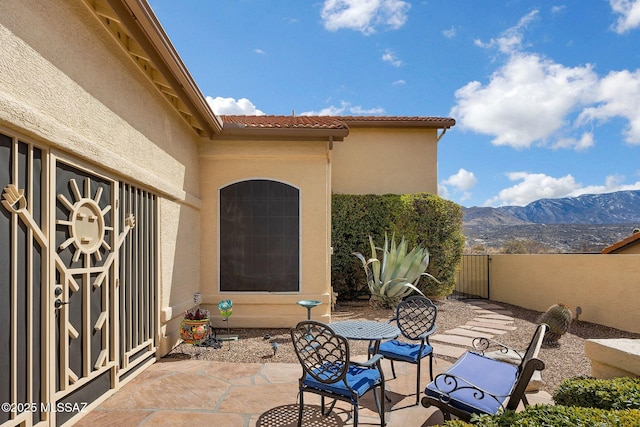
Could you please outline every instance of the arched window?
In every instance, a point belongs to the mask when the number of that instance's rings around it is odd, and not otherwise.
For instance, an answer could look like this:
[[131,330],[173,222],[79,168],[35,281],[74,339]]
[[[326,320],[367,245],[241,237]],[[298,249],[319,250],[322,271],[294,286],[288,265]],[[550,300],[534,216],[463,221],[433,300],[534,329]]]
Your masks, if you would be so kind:
[[253,179],[232,184],[220,189],[220,235],[219,240],[220,278],[220,291],[269,292],[299,292],[300,274],[300,193],[298,189],[284,183],[261,179]]

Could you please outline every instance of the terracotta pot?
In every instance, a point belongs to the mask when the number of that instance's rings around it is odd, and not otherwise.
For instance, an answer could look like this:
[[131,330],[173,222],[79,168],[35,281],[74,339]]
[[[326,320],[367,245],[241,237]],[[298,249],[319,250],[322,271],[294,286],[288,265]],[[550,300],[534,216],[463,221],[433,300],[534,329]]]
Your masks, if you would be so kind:
[[210,332],[210,323],[209,325],[210,318],[199,320],[195,320],[183,319],[181,323],[180,332],[181,337],[184,342],[190,344],[201,344],[208,336]]

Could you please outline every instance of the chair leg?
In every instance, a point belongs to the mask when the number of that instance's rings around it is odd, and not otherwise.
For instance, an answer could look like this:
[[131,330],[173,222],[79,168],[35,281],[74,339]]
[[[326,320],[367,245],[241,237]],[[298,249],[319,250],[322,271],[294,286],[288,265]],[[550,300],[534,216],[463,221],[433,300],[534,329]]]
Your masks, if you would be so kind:
[[379,415],[381,419],[381,426],[384,426],[384,422],[385,416],[384,417],[385,409],[385,402],[384,404],[385,397],[391,403],[391,399],[387,397],[385,391],[384,384],[381,384],[380,386],[379,397],[376,393],[375,389],[371,391],[373,393],[376,406]]
[[433,354],[432,352],[429,356],[429,361],[430,377],[430,381],[433,381]]
[[421,359],[418,359],[417,364],[417,370],[416,389],[416,405],[419,405],[420,393],[420,388],[421,368]]
[[358,411],[359,403],[360,402],[356,401],[353,406],[353,426],[356,427],[358,426],[358,417],[359,419]]
[[303,412],[304,400],[303,398],[304,394],[301,390],[300,393],[300,402],[298,414],[298,427],[301,427],[302,425]]
[[[386,383],[382,382],[380,387],[381,405],[379,412],[381,421],[381,427],[383,427],[386,425],[385,412],[385,406],[384,401],[381,396],[386,396],[385,384]],[[373,392],[375,393],[375,389]]]
[[395,380],[396,376],[394,362],[393,360],[390,360],[391,366],[393,377]]

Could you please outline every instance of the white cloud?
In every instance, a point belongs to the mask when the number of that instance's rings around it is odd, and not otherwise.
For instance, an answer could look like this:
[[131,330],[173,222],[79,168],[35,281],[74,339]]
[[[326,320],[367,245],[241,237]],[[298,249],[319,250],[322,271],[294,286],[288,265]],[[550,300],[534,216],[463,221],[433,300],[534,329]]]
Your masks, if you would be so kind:
[[445,185],[439,184],[438,183],[437,195],[444,199],[450,199],[450,195],[448,189]]
[[255,50],[254,48],[254,53],[261,55],[265,55],[267,53],[264,50],[257,48]]
[[255,105],[250,100],[243,98],[236,100],[232,98],[217,97],[213,98],[207,95],[206,100],[215,114],[224,115],[264,115],[265,113],[255,107]]
[[615,117],[622,117],[628,120],[629,125],[623,132],[625,136],[625,141],[631,144],[640,145],[640,68],[633,73],[626,70],[610,73],[602,79],[596,89],[597,99],[600,103],[596,106],[587,108],[580,114],[578,123],[588,122],[595,120],[606,120]]
[[614,31],[621,34],[634,29],[640,27],[640,0],[610,0],[609,2],[612,9],[616,14],[620,15],[613,28]]
[[536,200],[548,198],[576,197],[583,194],[597,194],[628,190],[640,190],[640,181],[630,184],[623,184],[624,177],[614,176],[608,176],[603,185],[582,186],[571,174],[557,178],[542,174],[535,174],[524,172],[512,172],[507,174],[508,178],[512,181],[521,181],[516,184],[500,191],[498,195],[486,201],[485,206],[503,206],[507,205],[524,206]]
[[330,31],[336,31],[342,29],[349,29],[359,31],[366,35],[372,34],[376,31],[376,27],[381,26],[393,29],[399,29],[404,25],[407,19],[407,14],[412,4],[401,0],[325,0],[323,6],[321,13],[325,28]]
[[594,140],[592,132],[585,132],[579,139],[571,138],[561,138],[556,141],[552,146],[552,148],[557,149],[573,149],[579,151],[586,150],[594,145]]
[[379,107],[375,107],[369,108],[367,109],[360,106],[354,106],[349,108],[349,112],[356,115],[382,115],[386,112],[383,108]]
[[457,173],[442,181],[438,186],[438,194],[444,198],[449,198],[450,192],[448,186],[453,187],[455,193],[462,192],[464,193],[459,197],[460,202],[469,199],[471,195],[470,191],[477,183],[477,179],[473,173],[462,168]]
[[486,86],[477,81],[471,82],[456,91],[457,104],[450,113],[464,127],[480,133],[494,135],[493,145],[507,145],[516,148],[529,148],[534,142],[547,140],[566,125],[567,116],[588,101],[597,82],[597,78],[590,65],[571,68],[558,64],[534,54],[519,53],[511,56],[506,64],[494,72]]
[[318,111],[308,111],[300,113],[299,115],[304,116],[336,116],[343,115],[346,109],[345,105],[343,103],[339,108],[333,105],[324,108]]
[[535,200],[546,198],[554,198],[567,197],[580,186],[571,174],[558,178],[551,177],[544,174],[533,174],[525,172],[511,172],[507,174],[510,181],[520,181],[519,183],[511,187],[501,190],[496,198],[493,199],[491,204],[499,201],[501,205],[512,205],[523,206]]
[[400,86],[406,84],[406,81],[402,79],[398,80],[397,80],[393,82],[392,83],[393,86]]
[[317,111],[308,111],[300,113],[301,116],[329,116],[352,115],[382,115],[386,112],[383,108],[379,107],[370,108],[366,109],[360,106],[353,106],[348,102],[342,100],[339,107],[332,105]]
[[474,173],[461,168],[457,173],[442,181],[443,184],[452,186],[458,189],[463,191],[467,191],[474,187],[477,183],[477,179],[474,174]]
[[455,27],[451,27],[451,28],[443,30],[442,31],[443,36],[450,39],[455,37],[457,33],[457,29]]
[[[522,51],[523,31],[537,15],[537,11],[533,11],[522,18],[517,25],[505,31],[501,36],[485,43],[476,40],[476,45],[486,48],[495,48],[506,55],[506,62],[494,71],[485,85],[477,81],[470,82],[455,92],[457,103],[449,113],[458,121],[460,128],[493,136],[492,144],[510,146],[516,148],[528,148],[534,144],[559,149],[586,150],[595,144],[591,125],[617,117],[625,118],[629,124],[623,131],[626,143],[640,145],[640,69],[634,71],[614,71],[601,78],[595,73],[591,64],[573,67],[568,67],[536,54]],[[613,9],[622,12],[630,19],[626,22],[637,22],[640,27],[640,0],[609,0]],[[589,126],[588,131],[580,128],[584,126]]]
[[397,58],[394,52],[388,49],[383,53],[382,58],[382,60],[389,63],[395,67],[399,67],[403,65],[403,61]]
[[489,42],[485,43],[479,40],[475,40],[474,43],[478,46],[486,48],[498,47],[499,51],[506,54],[512,54],[522,49],[523,32],[527,27],[538,15],[538,10],[534,10],[520,19],[517,25],[508,29],[502,33],[500,37],[494,39],[492,38]]

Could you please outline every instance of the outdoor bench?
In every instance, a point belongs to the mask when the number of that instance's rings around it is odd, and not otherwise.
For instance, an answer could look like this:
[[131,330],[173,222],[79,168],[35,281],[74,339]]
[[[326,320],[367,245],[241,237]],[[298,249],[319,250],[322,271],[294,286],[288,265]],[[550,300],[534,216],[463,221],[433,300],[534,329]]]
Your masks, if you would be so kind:
[[459,358],[447,371],[436,376],[432,382],[428,384],[421,402],[423,406],[428,407],[432,405],[438,407],[443,413],[445,420],[450,420],[451,415],[468,422],[473,414],[495,414],[504,409],[515,410],[521,401],[528,406],[525,391],[533,373],[544,369],[544,363],[537,357],[547,325],[543,324],[537,327],[530,343],[518,366],[484,356],[483,351],[493,343],[497,344],[503,352],[514,351],[501,344],[485,338],[474,339],[474,346],[479,352],[469,351]]

